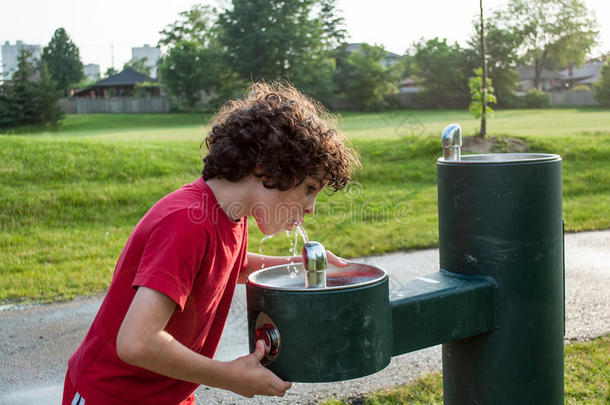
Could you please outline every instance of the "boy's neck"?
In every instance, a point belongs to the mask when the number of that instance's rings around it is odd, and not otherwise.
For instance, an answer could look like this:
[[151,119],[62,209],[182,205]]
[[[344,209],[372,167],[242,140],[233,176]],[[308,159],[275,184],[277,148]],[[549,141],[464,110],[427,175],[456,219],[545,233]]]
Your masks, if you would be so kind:
[[209,186],[220,206],[229,218],[235,221],[239,221],[243,217],[248,215],[252,204],[250,200],[256,186],[257,179],[253,176],[249,176],[237,182],[232,182],[225,179],[214,178],[206,181],[206,184]]

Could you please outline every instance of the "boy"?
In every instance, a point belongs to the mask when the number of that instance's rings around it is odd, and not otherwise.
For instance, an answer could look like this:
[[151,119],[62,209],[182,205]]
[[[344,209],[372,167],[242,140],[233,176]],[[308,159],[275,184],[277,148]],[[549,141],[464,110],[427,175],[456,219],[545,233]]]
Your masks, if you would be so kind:
[[[86,337],[69,361],[64,390],[63,404],[194,404],[193,392],[199,384],[230,390],[244,396],[267,395],[283,396],[290,385],[259,364],[264,355],[264,345],[258,341],[254,353],[229,362],[212,360],[225,323],[236,283],[243,283],[251,272],[267,266],[297,261],[301,258],[263,256],[247,252],[247,216],[253,216],[263,234],[272,235],[301,223],[305,214],[313,213],[317,194],[327,185],[338,191],[347,184],[352,167],[359,164],[356,155],[344,145],[340,134],[327,123],[324,109],[287,84],[253,84],[245,99],[228,102],[211,121],[212,129],[205,141],[208,149],[201,178],[168,195],[155,204],[133,230],[117,263],[110,288]],[[344,263],[328,251],[329,262],[340,266]]]

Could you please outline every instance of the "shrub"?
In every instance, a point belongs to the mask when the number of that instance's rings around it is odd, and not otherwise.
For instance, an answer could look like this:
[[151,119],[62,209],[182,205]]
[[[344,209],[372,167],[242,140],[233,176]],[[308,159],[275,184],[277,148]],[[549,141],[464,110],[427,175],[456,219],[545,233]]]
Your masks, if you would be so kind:
[[[487,77],[486,84],[486,91],[484,96],[482,87],[483,81],[483,71],[482,66],[474,70],[475,76],[469,79],[469,85],[471,97],[472,100],[469,106],[470,113],[476,118],[483,118],[485,121],[493,116],[494,111],[489,104],[496,104],[497,100],[492,85],[492,80]],[[484,100],[486,103],[486,111],[483,115],[483,106]]]
[[58,104],[59,93],[56,89],[56,84],[51,80],[49,72],[45,63],[41,62],[37,69],[28,61],[29,53],[23,52],[18,59],[18,68],[11,81],[6,81],[0,88],[0,129],[11,129],[23,126],[47,126],[58,127],[65,114]]
[[572,88],[571,91],[576,92],[586,92],[592,90],[586,85],[579,84],[581,85],[577,85]]
[[502,99],[498,99],[498,108],[507,108],[520,109],[525,108],[525,95],[518,94],[514,93],[508,93],[504,95]]
[[603,106],[610,107],[610,61],[607,61],[602,68],[599,81],[594,84],[595,93],[594,98]]
[[542,90],[532,89],[527,92],[526,97],[526,108],[547,108],[550,104],[550,95]]

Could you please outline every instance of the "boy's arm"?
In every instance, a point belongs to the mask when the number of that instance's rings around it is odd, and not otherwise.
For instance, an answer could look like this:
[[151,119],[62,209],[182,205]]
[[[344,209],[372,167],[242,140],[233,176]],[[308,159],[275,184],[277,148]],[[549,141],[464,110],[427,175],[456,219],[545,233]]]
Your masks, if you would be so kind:
[[144,287],[139,287],[123,321],[118,334],[116,344],[118,356],[126,363],[177,379],[229,390],[244,396],[265,395],[284,396],[286,390],[290,388],[291,384],[283,381],[270,371],[263,367],[260,362],[264,355],[264,347],[262,342],[257,342],[256,352],[229,362],[220,362],[201,355],[184,346],[164,330],[176,306],[175,302],[167,296],[155,290]]
[[[247,255],[248,264],[246,270],[241,272],[236,283],[244,284],[250,274],[262,268],[266,268],[278,265],[293,263],[300,263],[303,261],[302,256],[274,256],[264,255],[248,252]],[[333,254],[331,251],[327,250],[327,261],[337,267],[345,267],[348,263],[342,259]]]

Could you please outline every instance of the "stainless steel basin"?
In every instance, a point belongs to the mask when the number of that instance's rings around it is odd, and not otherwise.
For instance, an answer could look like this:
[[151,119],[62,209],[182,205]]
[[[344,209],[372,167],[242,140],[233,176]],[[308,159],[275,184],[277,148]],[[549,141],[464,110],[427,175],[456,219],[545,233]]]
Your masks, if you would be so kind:
[[437,159],[439,162],[451,164],[488,164],[519,163],[554,160],[560,159],[560,156],[556,154],[532,153],[497,153],[495,154],[484,154],[462,155],[460,156],[460,160],[453,160],[442,158]]
[[306,283],[305,271],[301,263],[275,266],[260,270],[251,274],[248,279],[248,283],[259,288],[283,291],[305,291],[309,292],[316,291],[336,290],[360,287],[375,283],[384,279],[387,275],[385,270],[375,266],[359,263],[350,262],[347,267],[339,268],[329,265],[326,271],[326,287],[311,287],[307,288]]

